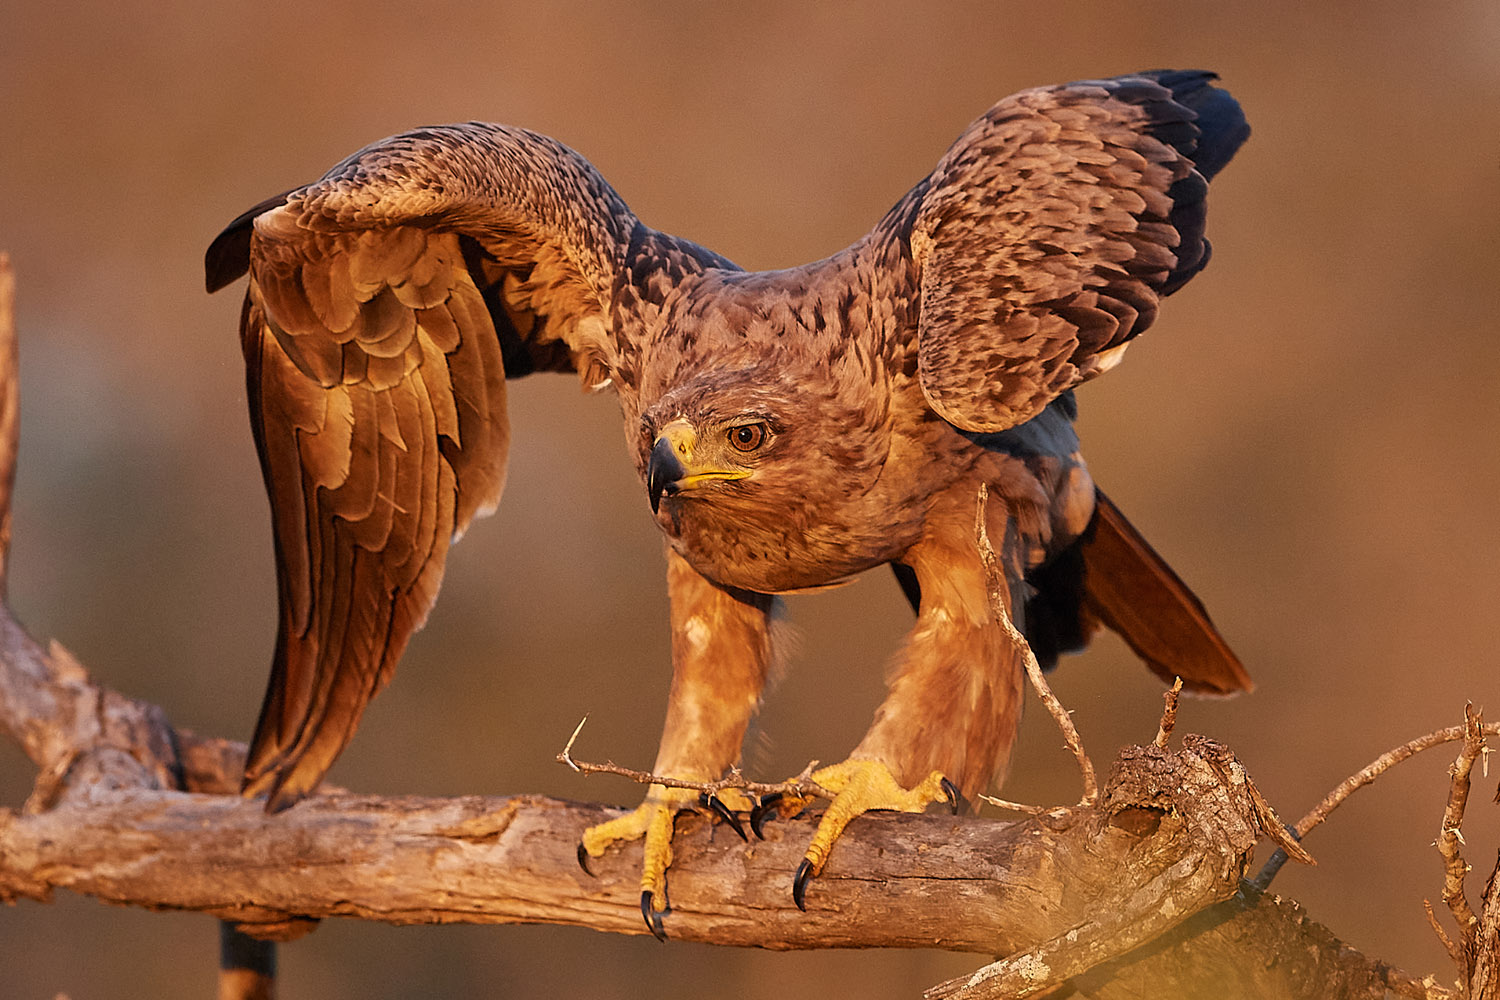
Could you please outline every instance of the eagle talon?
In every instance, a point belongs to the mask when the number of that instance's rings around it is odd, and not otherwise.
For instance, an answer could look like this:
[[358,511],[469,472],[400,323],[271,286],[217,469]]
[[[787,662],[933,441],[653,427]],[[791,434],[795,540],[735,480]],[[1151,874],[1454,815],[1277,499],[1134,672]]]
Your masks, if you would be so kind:
[[957,787],[946,776],[941,779],[940,787],[947,797],[952,814],[956,816],[960,811],[961,805],[964,801]]
[[655,938],[663,943],[667,941],[663,926],[662,915],[660,911],[656,911],[653,907],[653,892],[648,889],[641,893],[641,911],[647,927]]
[[805,894],[807,885],[817,873],[813,871],[812,859],[804,858],[801,862],[795,874],[793,884],[793,899],[799,910],[806,913]]
[[720,819],[732,828],[742,841],[748,842],[748,837],[738,816],[731,810],[716,796],[705,792],[700,794],[699,801],[701,806],[709,809]]
[[577,858],[579,865],[585,873],[592,877],[596,877],[589,866],[588,859],[589,856],[586,848],[581,840],[577,847]]
[[764,840],[762,826],[768,814],[776,812],[776,807],[783,798],[783,792],[773,792],[761,798],[750,814],[750,827],[758,839]]
[[750,827],[758,838],[764,839],[763,827],[767,817],[776,816],[791,818],[800,816],[809,804],[809,800],[779,792],[772,792],[761,798],[750,814]]

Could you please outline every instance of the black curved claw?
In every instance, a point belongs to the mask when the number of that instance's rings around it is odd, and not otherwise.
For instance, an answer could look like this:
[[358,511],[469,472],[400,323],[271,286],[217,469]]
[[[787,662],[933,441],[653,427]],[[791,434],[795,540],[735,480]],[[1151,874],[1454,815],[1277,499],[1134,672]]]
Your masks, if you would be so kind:
[[767,815],[776,811],[775,807],[784,797],[782,792],[773,792],[761,798],[753,809],[750,815],[750,827],[758,839],[764,839],[762,826]]
[[726,806],[717,796],[701,792],[699,801],[701,806],[707,807],[718,817],[732,828],[738,834],[742,841],[749,841],[741,822],[735,813]]
[[586,874],[592,877],[595,876],[590,867],[588,861],[589,856],[584,844],[580,842],[577,848],[577,859],[580,866]]
[[652,908],[652,890],[643,890],[641,897],[641,910],[646,924],[651,933],[661,942],[666,942],[667,938],[664,932],[661,913]]
[[941,779],[941,787],[947,797],[953,815],[957,815],[960,810],[960,805],[963,800],[958,789],[946,776]]
[[800,864],[794,877],[793,890],[794,902],[801,911],[806,912],[805,895],[807,885],[815,875],[811,859],[804,858]]

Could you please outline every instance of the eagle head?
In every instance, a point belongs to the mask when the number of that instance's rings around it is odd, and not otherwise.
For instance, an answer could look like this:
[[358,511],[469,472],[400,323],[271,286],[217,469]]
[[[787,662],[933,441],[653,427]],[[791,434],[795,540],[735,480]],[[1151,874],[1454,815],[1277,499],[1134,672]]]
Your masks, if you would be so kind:
[[693,380],[680,391],[668,393],[642,416],[638,458],[653,512],[660,515],[663,498],[689,502],[718,500],[736,508],[796,470],[800,450],[797,434],[791,434],[793,405],[775,378],[767,385],[743,372]]
[[708,427],[702,436],[690,420],[681,417],[668,423],[654,440],[647,463],[647,487],[653,512],[658,514],[662,495],[674,497],[722,483],[738,482],[755,476],[760,454],[775,437],[770,422],[755,415],[746,415],[724,426]]
[[846,400],[827,370],[796,369],[783,365],[700,372],[682,381],[642,411],[635,449],[637,463],[655,518],[672,546],[702,573],[723,584],[767,593],[819,585],[857,570],[884,554],[893,535],[872,520],[866,506],[890,451],[890,433],[879,407],[860,406],[873,395],[867,385],[854,403]]

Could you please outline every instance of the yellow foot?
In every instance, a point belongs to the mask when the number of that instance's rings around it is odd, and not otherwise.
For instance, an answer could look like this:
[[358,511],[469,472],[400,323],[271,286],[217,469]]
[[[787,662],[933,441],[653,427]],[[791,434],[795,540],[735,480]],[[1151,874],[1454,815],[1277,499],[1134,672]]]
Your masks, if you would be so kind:
[[805,898],[807,883],[821,872],[833,846],[851,820],[867,811],[878,810],[921,812],[932,802],[947,801],[956,814],[959,803],[959,795],[954,785],[939,772],[935,771],[911,789],[905,789],[896,780],[886,765],[878,761],[852,759],[814,772],[811,776],[812,780],[835,795],[819,825],[794,878],[793,897],[798,908],[806,911]]
[[661,915],[668,905],[666,893],[665,874],[674,859],[671,844],[675,814],[686,809],[706,809],[729,824],[743,840],[746,836],[734,812],[748,810],[754,805],[744,793],[731,789],[721,792],[717,797],[704,795],[696,791],[651,784],[644,802],[632,812],[589,828],[582,834],[577,853],[580,866],[592,876],[588,859],[602,857],[612,844],[644,838],[641,907],[646,926],[659,940],[666,941]]

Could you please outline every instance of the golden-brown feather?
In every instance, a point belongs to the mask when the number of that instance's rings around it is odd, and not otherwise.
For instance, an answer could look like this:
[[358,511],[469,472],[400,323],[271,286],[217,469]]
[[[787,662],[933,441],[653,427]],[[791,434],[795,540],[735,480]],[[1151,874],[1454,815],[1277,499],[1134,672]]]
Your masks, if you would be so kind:
[[1185,690],[1202,695],[1228,695],[1254,689],[1249,675],[1214,625],[1201,602],[1101,491],[1097,495],[1095,520],[1082,544],[1086,610],[1123,638],[1131,648],[1158,676],[1168,682],[1181,676]]

